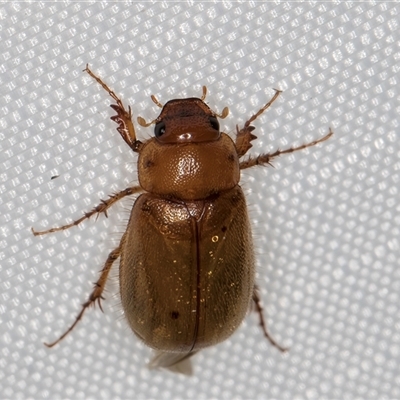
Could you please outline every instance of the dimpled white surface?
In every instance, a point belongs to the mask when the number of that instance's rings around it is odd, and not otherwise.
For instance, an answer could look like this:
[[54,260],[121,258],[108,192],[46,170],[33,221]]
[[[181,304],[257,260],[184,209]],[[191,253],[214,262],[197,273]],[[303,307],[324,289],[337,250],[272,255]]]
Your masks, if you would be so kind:
[[[400,398],[400,265],[400,166],[399,121],[400,101],[399,5],[393,2],[197,2],[9,2],[0,3],[0,194],[0,393],[2,398],[99,398],[186,399]],[[201,96],[201,85],[208,85],[207,103],[218,112],[228,105],[231,114],[220,123],[223,130],[234,135],[236,124],[241,124],[273,96],[273,87],[284,91],[277,102],[255,122],[258,139],[250,154],[298,145],[323,136],[331,126],[335,134],[329,141],[308,150],[279,158],[272,168],[255,168],[242,173],[254,232],[259,284],[271,334],[290,351],[283,355],[264,339],[255,314],[251,313],[237,332],[223,344],[203,351],[193,358],[195,375],[189,378],[164,371],[150,371],[145,367],[152,354],[126,326],[118,300],[118,266],[114,268],[103,303],[104,315],[98,308],[89,310],[76,328],[62,343],[49,350],[42,342],[55,340],[73,321],[90,292],[108,253],[116,246],[126,224],[134,198],[112,207],[108,219],[101,215],[67,231],[34,238],[30,230],[50,228],[76,219],[110,194],[136,183],[136,157],[117,134],[108,94],[82,70],[87,63],[131,106],[134,114],[151,121],[160,110],[149,99],[152,93],[162,102],[181,97]],[[152,136],[152,128],[136,128],[140,139]]]

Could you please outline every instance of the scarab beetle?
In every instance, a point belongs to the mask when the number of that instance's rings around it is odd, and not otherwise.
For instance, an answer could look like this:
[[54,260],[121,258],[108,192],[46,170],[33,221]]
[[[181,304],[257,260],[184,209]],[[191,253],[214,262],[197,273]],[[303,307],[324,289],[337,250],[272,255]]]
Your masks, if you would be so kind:
[[269,107],[281,93],[277,90],[269,102],[248,120],[240,130],[237,126],[235,139],[220,131],[218,119],[228,116],[228,107],[218,115],[204,103],[207,88],[203,87],[203,97],[170,100],[163,107],[153,95],[153,102],[162,108],[160,115],[148,124],[140,116],[137,121],[143,128],[154,124],[154,137],[144,142],[137,140],[130,106],[127,110],[118,96],[86,66],[85,71],[105,89],[116,103],[110,106],[118,113],[112,118],[118,125],[117,130],[131,149],[138,154],[138,172],[139,186],[129,187],[103,201],[84,216],[70,224],[40,232],[31,230],[37,235],[68,229],[97,214],[104,213],[115,203],[126,196],[141,193],[134,203],[126,230],[117,248],[110,253],[92,292],[71,327],[56,341],[46,345],[51,347],[60,341],[74,328],[88,307],[97,302],[101,309],[102,295],[112,264],[120,258],[119,274],[120,294],[125,316],[133,332],[157,353],[149,367],[162,367],[185,373],[191,373],[190,357],[203,348],[214,345],[227,339],[241,324],[252,301],[258,311],[265,336],[277,347],[284,351],[268,334],[264,320],[255,282],[255,265],[251,231],[244,194],[239,184],[241,170],[258,165],[268,165],[276,157],[313,146],[326,140],[332,135],[332,131],[322,138],[298,147],[243,158],[256,138],[251,123]]

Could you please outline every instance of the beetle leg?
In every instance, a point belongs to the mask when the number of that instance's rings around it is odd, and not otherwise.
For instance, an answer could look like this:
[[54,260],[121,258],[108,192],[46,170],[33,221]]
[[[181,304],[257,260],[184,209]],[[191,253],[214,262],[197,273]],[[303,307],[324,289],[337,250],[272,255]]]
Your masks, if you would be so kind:
[[258,137],[250,133],[256,128],[250,125],[253,121],[257,119],[264,111],[268,109],[277,98],[282,91],[275,89],[275,93],[271,100],[247,121],[245,123],[242,129],[239,130],[239,126],[236,126],[237,133],[236,136],[235,144],[239,158],[243,156],[252,146],[250,142],[256,139]]
[[121,136],[133,151],[139,152],[142,142],[136,139],[136,135],[134,127],[132,120],[132,115],[131,108],[132,107],[128,106],[128,112],[125,108],[121,100],[108,86],[108,85],[103,82],[100,77],[99,77],[92,72],[87,64],[84,70],[102,86],[114,100],[118,104],[112,104],[111,106],[117,113],[117,115],[110,118],[114,121],[119,125],[117,129]]
[[273,153],[265,153],[254,157],[250,157],[245,160],[240,162],[240,169],[245,169],[250,168],[257,165],[265,165],[267,164],[272,165],[271,162],[273,159],[283,154],[291,153],[297,151],[305,149],[313,146],[325,141],[329,139],[333,134],[332,130],[329,127],[329,133],[320,139],[315,140],[309,143],[307,143],[297,147],[293,147],[285,150],[278,150]]
[[84,214],[84,216],[73,222],[69,224],[59,227],[53,228],[43,231],[35,231],[32,227],[31,229],[33,234],[36,236],[54,232],[68,229],[79,224],[86,219],[90,218],[92,215],[97,214],[103,213],[107,216],[107,210],[115,203],[124,197],[137,193],[143,190],[140,186],[135,186],[133,187],[129,187],[113,195],[110,195],[109,199],[105,200],[101,200],[101,203],[94,207],[91,211]]
[[253,292],[253,301],[255,305],[257,313],[259,314],[260,321],[260,325],[263,331],[265,337],[269,340],[272,345],[276,347],[282,352],[286,352],[288,349],[281,346],[272,338],[267,329],[266,324],[263,313],[263,309],[261,305],[261,300],[258,292],[258,288],[255,284]]
[[82,318],[84,313],[87,308],[97,303],[102,311],[101,302],[104,298],[102,296],[103,291],[111,268],[113,264],[118,258],[121,252],[121,245],[123,242],[124,236],[121,241],[119,246],[110,253],[102,270],[100,277],[96,283],[95,282],[94,288],[87,301],[83,304],[80,312],[71,326],[55,341],[51,343],[43,343],[48,347],[52,347],[58,343],[63,339],[74,329],[77,324]]

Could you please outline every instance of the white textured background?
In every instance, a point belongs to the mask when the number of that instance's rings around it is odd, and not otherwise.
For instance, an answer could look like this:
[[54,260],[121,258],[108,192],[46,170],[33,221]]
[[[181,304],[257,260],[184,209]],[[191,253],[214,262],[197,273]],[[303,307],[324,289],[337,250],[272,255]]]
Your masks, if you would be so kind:
[[[5,398],[219,398],[400,398],[400,267],[400,258],[399,31],[400,6],[394,2],[305,3],[255,2],[26,2],[0,2],[0,261],[0,397]],[[331,126],[336,135],[323,145],[279,159],[273,168],[246,170],[242,179],[254,226],[260,285],[271,334],[291,351],[282,355],[263,338],[256,315],[251,315],[231,339],[194,357],[195,376],[189,378],[162,371],[148,371],[145,366],[151,353],[127,328],[118,305],[117,267],[107,289],[104,316],[98,309],[89,311],[72,334],[52,350],[41,343],[57,338],[70,324],[88,296],[108,253],[116,246],[127,220],[132,199],[111,209],[108,217],[89,221],[68,231],[34,238],[29,228],[45,229],[75,219],[109,194],[136,182],[136,158],[116,132],[108,95],[82,71],[88,62],[138,114],[150,121],[159,111],[148,97],[154,92],[162,103],[172,98],[201,95],[201,85],[209,86],[208,104],[217,111],[228,105],[231,113],[220,125],[230,134],[273,95],[272,87],[284,90],[276,104],[256,122],[259,139],[252,152],[282,148],[321,137]],[[139,128],[139,136],[145,138],[152,134],[152,129]]]

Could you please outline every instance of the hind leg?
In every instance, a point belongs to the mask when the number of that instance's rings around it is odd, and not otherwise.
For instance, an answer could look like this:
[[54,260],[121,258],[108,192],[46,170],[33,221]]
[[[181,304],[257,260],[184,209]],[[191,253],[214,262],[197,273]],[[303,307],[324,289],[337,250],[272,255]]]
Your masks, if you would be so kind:
[[77,316],[73,324],[55,341],[51,343],[43,343],[48,347],[52,347],[58,343],[63,339],[74,329],[77,324],[82,318],[85,311],[88,307],[93,306],[97,303],[102,311],[101,302],[104,299],[102,295],[106,283],[108,278],[109,273],[114,262],[119,258],[124,237],[123,237],[118,247],[110,253],[102,270],[100,277],[96,283],[95,282],[94,288],[87,301],[83,304],[80,312]]
[[253,301],[260,320],[260,325],[263,331],[264,335],[274,347],[276,347],[281,351],[285,353],[288,349],[281,346],[272,338],[267,329],[266,324],[263,313],[263,309],[261,305],[261,300],[259,296],[258,289],[258,288],[255,284],[253,292]]

